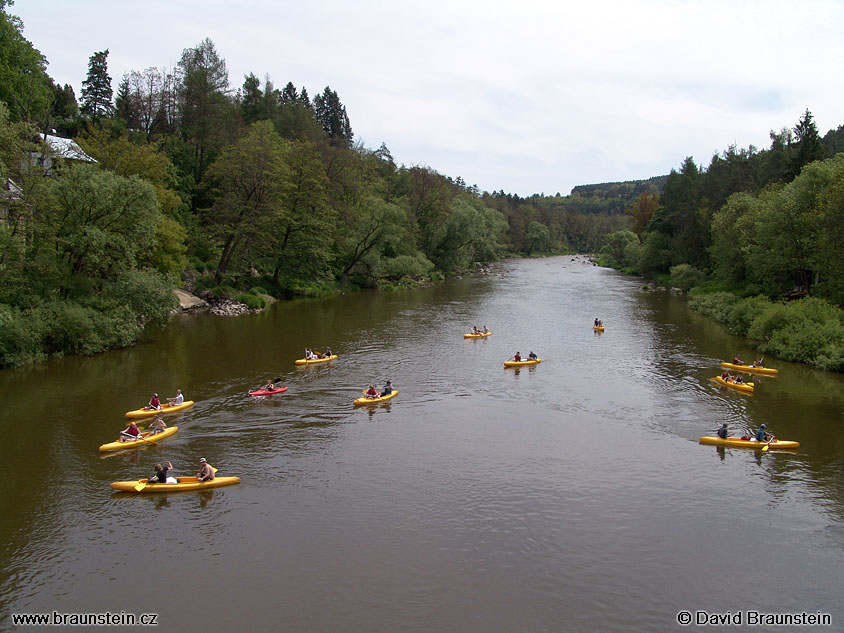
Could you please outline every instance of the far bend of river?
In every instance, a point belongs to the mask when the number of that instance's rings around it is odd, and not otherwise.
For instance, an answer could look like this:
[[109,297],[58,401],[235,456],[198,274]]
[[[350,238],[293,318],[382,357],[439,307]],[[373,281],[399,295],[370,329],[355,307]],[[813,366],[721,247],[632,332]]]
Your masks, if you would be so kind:
[[[685,298],[642,290],[642,281],[568,257],[504,262],[498,273],[394,293],[360,292],[325,300],[278,303],[265,313],[230,319],[201,315],[178,317],[151,343],[91,358],[65,358],[27,369],[0,372],[3,411],[0,423],[0,630],[11,630],[12,613],[158,613],[159,631],[340,632],[646,632],[679,630],[678,611],[830,614],[833,630],[844,631],[844,378],[770,358],[780,377],[758,379],[755,395],[721,391],[709,381],[734,354],[753,359],[753,348],[687,308]],[[153,391],[172,396],[178,386],[197,404],[186,414],[166,417],[180,432],[152,447],[101,455],[97,449],[127,424],[123,412],[144,405]],[[241,476],[240,485],[210,491],[143,495],[113,493],[108,483],[151,475],[154,462],[171,459],[178,474],[195,474],[201,455],[224,474]],[[735,432],[764,423],[779,437],[802,442],[796,453],[722,449],[697,443],[726,420]],[[356,410],[351,403],[371,381],[380,386],[389,377],[401,393],[389,404]],[[304,368],[293,365],[307,345],[321,350],[328,343],[339,356],[337,362]],[[245,392],[279,376],[290,391],[270,398],[249,398]],[[516,352],[538,352],[542,365],[518,372],[501,365]],[[461,338],[473,324],[495,333],[484,341]],[[591,330],[596,316],[606,322],[603,336]]]

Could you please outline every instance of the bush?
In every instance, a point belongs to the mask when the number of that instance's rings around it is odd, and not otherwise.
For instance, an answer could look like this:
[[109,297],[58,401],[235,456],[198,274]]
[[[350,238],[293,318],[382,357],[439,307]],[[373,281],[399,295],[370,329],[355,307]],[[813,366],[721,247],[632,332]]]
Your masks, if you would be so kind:
[[262,297],[256,296],[250,293],[238,293],[234,299],[239,302],[247,305],[252,310],[263,309],[266,305],[266,300]]
[[722,323],[726,323],[731,312],[734,306],[739,300],[736,296],[726,292],[717,292],[704,294],[700,293],[689,296],[689,307],[694,310],[698,311]]
[[42,348],[42,342],[46,328],[40,309],[23,311],[4,304],[0,304],[0,367],[14,367],[39,361],[45,359],[46,355]]
[[742,336],[747,336],[752,322],[773,306],[772,302],[763,295],[758,296],[744,299],[739,301],[734,305],[727,318],[726,322],[729,330],[733,333]]
[[693,266],[683,263],[670,268],[670,282],[672,286],[687,291],[701,282],[705,279],[705,274],[701,271]]

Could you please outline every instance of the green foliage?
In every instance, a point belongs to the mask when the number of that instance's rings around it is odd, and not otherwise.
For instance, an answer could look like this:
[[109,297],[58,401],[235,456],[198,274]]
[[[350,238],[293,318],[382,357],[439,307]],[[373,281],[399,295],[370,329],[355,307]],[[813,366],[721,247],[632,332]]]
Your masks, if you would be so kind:
[[93,53],[89,60],[89,66],[87,78],[83,81],[81,113],[95,121],[111,115],[114,111],[114,106],[112,102],[113,91],[111,85],[111,78],[108,74],[107,61],[109,50]]
[[689,298],[689,307],[694,310],[698,311],[722,323],[726,323],[728,320],[733,308],[740,299],[733,294],[726,292],[716,292],[714,293],[699,293],[691,294]]
[[687,291],[694,286],[701,282],[705,278],[705,274],[696,268],[688,264],[680,264],[670,268],[670,282],[672,286]]
[[634,232],[625,230],[626,231],[617,231],[606,236],[604,245],[601,250],[602,260],[602,264],[616,268],[622,268],[635,266],[639,255],[640,245],[639,237]]
[[726,323],[730,331],[737,335],[748,337],[751,325],[772,306],[771,301],[762,295],[746,298],[736,302],[733,306],[726,318]]
[[257,296],[252,293],[237,293],[234,298],[238,302],[246,304],[251,310],[263,309],[266,305],[266,301],[263,297]]
[[844,371],[844,313],[823,299],[807,298],[787,303],[775,303],[763,296],[752,297],[740,300],[730,293],[719,292],[715,293],[697,293],[690,296],[689,306],[729,326],[730,332],[747,337],[765,354],[792,361],[807,363],[823,370],[834,371]]
[[5,103],[8,108],[10,120],[14,122],[25,121],[45,121],[49,118],[52,93],[52,82],[46,73],[47,62],[43,55],[29,43],[23,35],[23,25],[19,17],[6,13],[6,2],[1,2],[0,7],[0,103]]
[[434,268],[434,264],[428,260],[420,252],[413,256],[407,255],[400,255],[396,257],[381,260],[378,265],[374,273],[377,278],[393,281],[397,281],[407,277],[413,278],[428,275]]
[[37,310],[22,310],[9,305],[0,303],[0,367],[14,367],[43,360],[46,356],[42,343],[46,327],[41,312]]

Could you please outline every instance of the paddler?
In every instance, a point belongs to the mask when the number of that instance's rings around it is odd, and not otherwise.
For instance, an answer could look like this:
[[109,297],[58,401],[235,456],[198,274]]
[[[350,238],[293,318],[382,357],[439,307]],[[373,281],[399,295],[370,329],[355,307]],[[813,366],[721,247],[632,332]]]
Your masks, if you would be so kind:
[[180,389],[176,389],[176,396],[167,398],[168,402],[171,406],[178,406],[184,404],[184,397]]
[[160,416],[155,415],[149,427],[152,435],[158,434],[163,432],[167,428],[166,424]]
[[161,464],[155,464],[156,475],[148,479],[146,483],[177,483],[177,480],[173,477],[167,475],[173,468],[171,463],[168,461]]
[[153,394],[148,404],[144,408],[147,410],[161,410],[161,404],[157,393],[153,393]]
[[197,481],[201,482],[204,481],[210,481],[214,479],[215,475],[213,467],[207,462],[205,458],[200,458],[199,463],[200,464],[199,471],[197,475]]
[[717,432],[717,436],[722,439],[726,439],[728,436],[728,426],[726,422],[724,422],[721,427]]
[[383,388],[383,390],[380,394],[380,398],[388,395],[392,393],[393,389],[392,385],[391,380],[387,380]]
[[129,442],[138,440],[141,436],[140,431],[136,423],[132,420],[127,428],[121,431],[119,435],[118,441],[123,442]]
[[370,384],[368,389],[365,393],[366,398],[375,398],[379,397],[379,394],[376,389],[375,389],[373,384]]
[[766,431],[766,424],[762,423],[756,433],[754,439],[759,442],[764,442],[768,441],[769,435]]

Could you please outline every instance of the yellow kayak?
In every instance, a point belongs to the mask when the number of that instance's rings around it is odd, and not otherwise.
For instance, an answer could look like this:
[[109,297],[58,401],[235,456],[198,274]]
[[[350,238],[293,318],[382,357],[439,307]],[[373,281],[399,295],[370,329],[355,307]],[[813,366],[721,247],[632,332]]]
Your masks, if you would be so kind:
[[339,355],[333,354],[331,356],[323,358],[311,359],[306,359],[304,358],[295,360],[295,365],[306,365],[331,361],[337,359]]
[[365,396],[354,400],[354,405],[360,405],[375,404],[389,400],[393,398],[398,394],[398,390],[394,389],[390,394],[373,398],[367,397]]
[[538,358],[534,360],[530,360],[514,361],[515,360],[506,361],[503,363],[505,367],[519,367],[523,366],[536,365],[540,363],[541,359]]
[[778,375],[778,370],[773,368],[759,367],[755,367],[751,365],[742,365],[725,362],[721,362],[720,366],[724,368],[746,372],[767,375]]
[[[159,492],[170,492],[203,490],[240,483],[239,477],[215,477],[215,479],[208,481],[199,482],[196,477],[178,477],[176,484],[156,483],[147,483],[147,478],[138,480],[113,482],[110,484],[110,488],[120,491],[136,493]],[[136,488],[141,487],[140,491]]]
[[464,333],[463,335],[464,339],[472,339],[483,338],[488,336],[492,334],[491,330],[490,332],[476,334],[472,333]]
[[136,418],[149,417],[149,416],[174,413],[184,410],[194,405],[194,401],[189,400],[180,405],[171,405],[168,403],[160,405],[162,409],[158,410],[143,408],[126,412],[125,416],[128,418]]
[[761,442],[753,440],[743,440],[738,437],[729,437],[725,439],[719,437],[705,436],[698,439],[701,444],[721,445],[735,447],[761,449],[767,446],[770,450],[777,449],[784,450],[791,449],[795,449],[799,447],[799,442],[795,441],[788,441],[775,439],[770,442]]
[[101,445],[98,449],[102,452],[129,449],[147,445],[151,445],[174,434],[178,431],[178,426],[170,426],[163,431],[153,435],[149,432],[143,433],[140,439],[133,441],[116,441]]
[[594,326],[593,324],[593,329],[596,331],[600,332],[604,332],[605,330],[604,326]]
[[754,393],[754,383],[740,383],[738,384],[724,380],[721,376],[717,376],[710,379],[715,382],[721,385],[746,393]]

